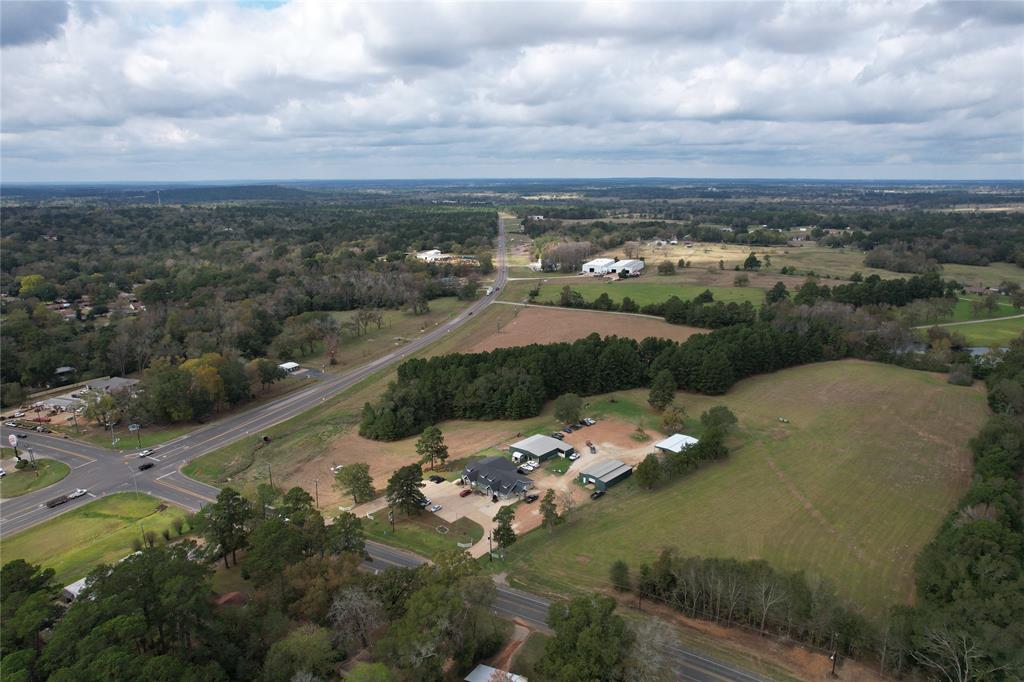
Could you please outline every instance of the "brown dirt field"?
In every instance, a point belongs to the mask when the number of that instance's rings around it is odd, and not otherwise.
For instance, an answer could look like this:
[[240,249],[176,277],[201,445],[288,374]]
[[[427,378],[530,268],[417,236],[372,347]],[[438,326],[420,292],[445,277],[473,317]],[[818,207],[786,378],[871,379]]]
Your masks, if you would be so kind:
[[573,309],[522,307],[512,320],[470,348],[469,352],[489,351],[498,348],[513,347],[539,343],[570,342],[583,338],[596,331],[600,336],[615,335],[641,340],[651,336],[683,341],[697,333],[707,333],[708,330],[671,324],[655,319]]
[[[377,489],[383,489],[388,479],[397,468],[418,461],[415,446],[418,435],[393,442],[383,442],[366,439],[353,430],[330,443],[324,455],[304,463],[294,471],[286,473],[281,484],[286,488],[297,485],[310,491],[314,491],[314,480],[319,480],[319,494],[322,507],[351,504],[352,499],[333,488],[333,475],[329,468],[336,464],[367,463]],[[440,424],[449,450],[449,461],[454,461],[485,449],[498,443],[512,440],[519,426],[510,426],[511,422],[483,422],[455,421]]]

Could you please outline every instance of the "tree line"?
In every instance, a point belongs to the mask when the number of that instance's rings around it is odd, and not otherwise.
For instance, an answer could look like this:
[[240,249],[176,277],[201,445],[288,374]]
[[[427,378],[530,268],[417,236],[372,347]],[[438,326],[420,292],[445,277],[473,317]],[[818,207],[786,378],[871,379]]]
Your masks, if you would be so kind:
[[707,334],[694,335],[682,343],[648,337],[641,342],[612,336],[601,339],[596,333],[575,342],[499,349],[482,353],[458,353],[427,359],[412,359],[399,366],[397,381],[391,384],[377,403],[364,405],[359,434],[378,440],[394,440],[420,432],[426,427],[448,418],[479,419],[520,419],[538,414],[545,402],[565,393],[588,395],[649,385],[651,378],[664,368],[671,372],[679,389],[715,395],[723,393],[741,378],[798,364],[844,357],[849,347],[839,329],[823,320],[804,320],[801,325],[784,326],[781,319],[722,328]]

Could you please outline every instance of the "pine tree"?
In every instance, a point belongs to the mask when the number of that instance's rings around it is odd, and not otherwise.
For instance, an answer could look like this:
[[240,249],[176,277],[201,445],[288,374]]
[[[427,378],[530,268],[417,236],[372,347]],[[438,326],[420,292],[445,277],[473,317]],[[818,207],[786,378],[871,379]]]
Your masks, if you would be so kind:
[[492,533],[492,537],[499,547],[504,549],[510,546],[517,540],[517,536],[512,526],[515,512],[511,506],[504,506],[498,512],[494,519],[498,524]]
[[674,376],[670,370],[664,369],[657,373],[652,382],[648,400],[651,405],[660,411],[662,410],[673,401],[676,388],[676,382]]
[[552,489],[548,489],[545,494],[540,504],[540,510],[544,525],[550,532],[560,521],[555,500],[555,491]]

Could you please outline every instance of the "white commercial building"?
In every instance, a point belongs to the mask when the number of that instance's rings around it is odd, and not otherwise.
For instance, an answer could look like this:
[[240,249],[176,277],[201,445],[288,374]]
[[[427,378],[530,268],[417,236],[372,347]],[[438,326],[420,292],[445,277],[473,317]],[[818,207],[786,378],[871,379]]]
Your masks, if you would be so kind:
[[637,275],[644,269],[644,261],[633,259],[629,259],[627,260],[620,260],[613,263],[609,269],[611,273],[617,273],[627,275]]
[[699,442],[697,439],[687,435],[677,433],[655,444],[654,447],[660,450],[677,454],[681,452],[685,449]]
[[416,253],[416,258],[422,261],[429,262],[433,262],[441,259],[444,255],[439,249],[432,249],[425,251]]
[[292,373],[300,369],[300,365],[295,362],[284,362],[286,363],[279,364],[278,367],[288,373]]
[[608,273],[611,267],[615,263],[615,259],[609,258],[598,258],[587,262],[582,265],[582,274],[589,274],[602,275]]

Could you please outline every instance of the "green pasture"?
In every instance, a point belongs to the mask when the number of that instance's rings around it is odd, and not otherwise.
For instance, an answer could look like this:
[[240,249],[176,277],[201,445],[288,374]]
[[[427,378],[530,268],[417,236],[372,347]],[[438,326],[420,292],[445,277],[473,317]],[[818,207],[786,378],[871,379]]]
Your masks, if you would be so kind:
[[553,283],[549,282],[541,285],[537,302],[558,302],[563,287],[568,286],[577,291],[589,302],[598,298],[602,293],[606,293],[613,301],[620,302],[625,297],[629,297],[640,306],[665,302],[672,296],[676,296],[683,300],[691,300],[708,288],[712,293],[715,301],[738,303],[748,301],[755,305],[763,303],[764,293],[761,289],[742,287],[707,287],[696,285],[660,282],[653,278],[647,279],[642,277],[624,281],[588,278],[581,278],[570,281]]

